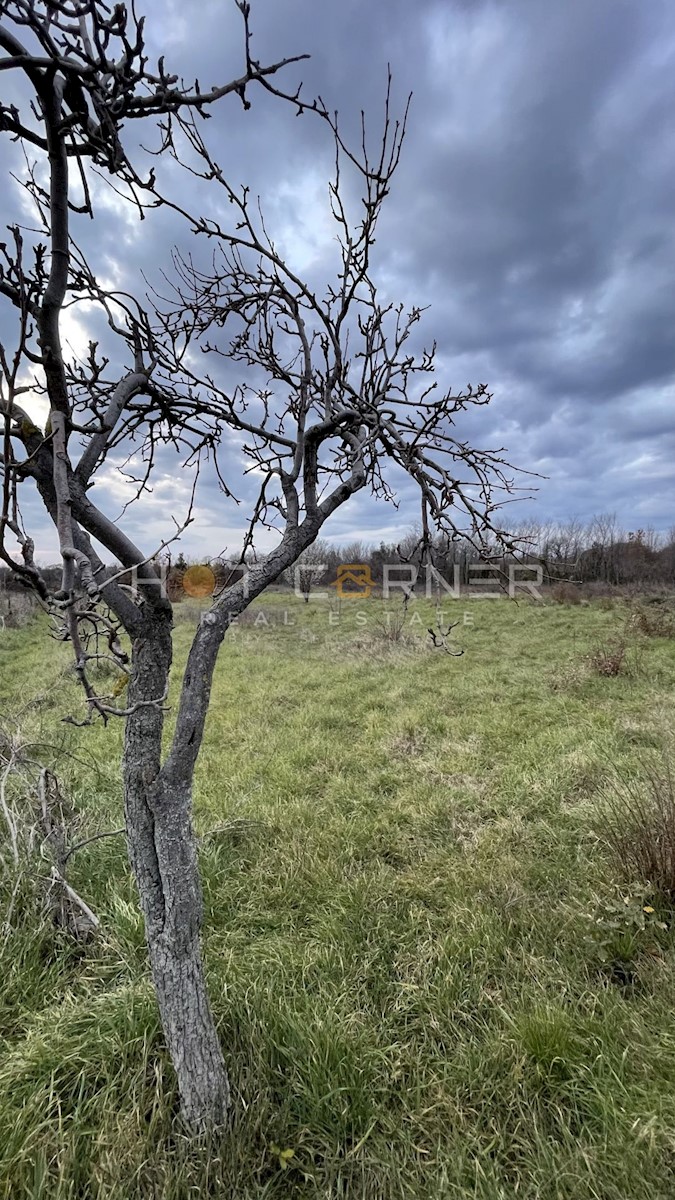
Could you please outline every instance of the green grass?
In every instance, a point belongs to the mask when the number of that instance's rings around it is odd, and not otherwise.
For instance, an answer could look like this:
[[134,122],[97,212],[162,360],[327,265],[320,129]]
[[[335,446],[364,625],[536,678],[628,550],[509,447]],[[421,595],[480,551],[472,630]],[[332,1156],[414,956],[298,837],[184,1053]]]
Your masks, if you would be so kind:
[[[670,930],[636,939],[630,985],[620,984],[598,955],[587,916],[617,893],[616,869],[604,851],[597,805],[613,771],[639,774],[641,756],[667,743],[675,714],[674,642],[647,638],[630,649],[631,674],[602,679],[583,666],[584,655],[624,626],[625,611],[481,601],[445,604],[447,616],[473,619],[453,632],[465,652],[459,659],[414,643],[390,644],[376,634],[382,601],[344,601],[339,625],[329,626],[329,604],[273,595],[258,603],[271,624],[243,625],[222,649],[195,787],[205,898],[205,952],[211,992],[236,1098],[234,1126],[217,1145],[190,1144],[175,1117],[176,1098],[146,970],[142,931],[121,837],[94,842],[76,855],[71,879],[102,919],[102,933],[85,949],[74,947],[38,917],[27,881],[2,944],[0,1026],[0,1196],[66,1200],[212,1197],[394,1200],[451,1197],[595,1200],[675,1195],[675,948]],[[78,836],[120,825],[119,724],[76,731],[58,723],[64,706],[80,703],[66,667],[67,649],[52,643],[48,667],[33,628],[2,634],[0,704],[6,714],[39,690],[45,695],[28,716],[41,740],[64,744],[79,760],[61,759],[60,769],[82,818]],[[177,663],[186,654],[194,614],[183,607],[175,631]],[[417,601],[423,620],[407,633],[424,634],[432,607]],[[6,911],[12,886],[8,877],[0,901]],[[295,1151],[283,1170],[278,1149]]]

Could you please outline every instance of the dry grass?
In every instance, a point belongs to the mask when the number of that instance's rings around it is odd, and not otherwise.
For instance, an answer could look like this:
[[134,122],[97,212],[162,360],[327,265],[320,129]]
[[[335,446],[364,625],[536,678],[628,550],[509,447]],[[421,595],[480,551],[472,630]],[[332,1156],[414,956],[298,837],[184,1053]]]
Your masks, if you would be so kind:
[[566,582],[562,582],[551,587],[549,595],[556,604],[577,606],[581,604],[582,597],[578,586],[572,583]]
[[640,773],[635,777],[615,774],[604,801],[604,836],[624,877],[630,882],[648,885],[658,894],[671,902],[675,901],[675,783],[670,763],[666,761],[660,764],[642,760]]
[[627,644],[622,638],[616,638],[596,647],[587,657],[588,666],[597,674],[604,677],[615,677],[627,671]]
[[669,608],[662,605],[655,605],[648,608],[640,607],[631,613],[627,625],[631,631],[647,637],[662,638],[675,638],[675,616]]

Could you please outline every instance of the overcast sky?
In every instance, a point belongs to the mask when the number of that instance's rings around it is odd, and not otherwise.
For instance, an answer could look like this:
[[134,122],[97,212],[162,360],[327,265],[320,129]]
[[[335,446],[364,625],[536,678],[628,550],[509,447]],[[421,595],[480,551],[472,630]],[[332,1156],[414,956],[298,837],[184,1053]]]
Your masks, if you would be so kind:
[[[667,0],[252,0],[255,49],[261,60],[307,51],[311,61],[289,71],[288,82],[303,77],[307,96],[320,92],[329,107],[337,107],[348,132],[363,107],[377,129],[390,61],[397,106],[414,92],[407,142],[379,238],[377,268],[387,295],[427,306],[427,341],[436,338],[443,381],[457,386],[484,381],[495,395],[491,408],[479,410],[468,428],[479,445],[506,445],[511,461],[549,477],[540,481],[537,501],[516,514],[564,519],[611,511],[627,529],[650,525],[666,532],[675,522],[675,7]],[[252,91],[249,113],[232,97],[215,108],[209,131],[231,180],[246,182],[261,195],[275,232],[295,261],[316,279],[329,269],[331,232],[326,209],[331,150],[321,126]],[[205,88],[239,72],[241,41],[238,17],[228,0],[146,2],[149,35],[171,71],[197,77]],[[141,223],[108,201],[99,209],[96,230],[82,233],[95,265],[129,282],[166,264],[173,241],[186,246],[186,233],[166,215]],[[412,490],[405,489],[399,508],[359,497],[333,517],[326,531],[334,539],[396,540],[418,518]],[[186,553],[214,555],[240,540],[243,516],[207,486],[199,493],[198,519],[181,544]],[[151,500],[134,520],[144,545],[168,529],[186,504],[190,481],[167,459]],[[114,517],[125,497],[123,485],[109,469],[95,496]],[[31,504],[27,515],[42,558],[54,558],[55,540]],[[16,195],[11,184],[1,203],[6,223],[16,214]]]

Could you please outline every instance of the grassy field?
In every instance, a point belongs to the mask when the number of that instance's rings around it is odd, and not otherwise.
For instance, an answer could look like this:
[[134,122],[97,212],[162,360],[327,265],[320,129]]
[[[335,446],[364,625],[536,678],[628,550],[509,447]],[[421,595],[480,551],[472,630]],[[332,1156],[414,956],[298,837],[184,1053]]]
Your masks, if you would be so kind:
[[[382,636],[382,600],[343,602],[340,616],[326,603],[273,595],[260,601],[223,647],[194,791],[205,893],[205,951],[211,991],[237,1103],[233,1127],[218,1145],[193,1145],[182,1136],[145,963],[142,930],[121,836],[93,842],[74,857],[71,881],[101,917],[101,933],[85,947],[73,946],[41,917],[34,887],[24,878],[2,935],[0,1030],[0,1196],[51,1200],[304,1197],[382,1200],[453,1197],[596,1200],[675,1196],[675,949],[668,911],[641,879],[623,880],[603,841],[602,797],[670,746],[675,714],[675,641],[633,637],[622,675],[602,678],[585,657],[625,627],[626,607],[571,607],[490,601],[445,604],[462,658],[427,648],[423,636],[433,610],[423,601],[410,606],[405,641]],[[6,717],[37,695],[21,721],[34,737],[77,756],[58,755],[58,768],[80,818],[77,838],[121,825],[120,724],[80,731],[59,724],[64,705],[78,705],[64,646],[35,647],[36,626],[0,634],[0,709]],[[182,605],[175,628],[177,660],[186,654],[194,613]],[[14,879],[5,870],[0,920],[10,907]]]

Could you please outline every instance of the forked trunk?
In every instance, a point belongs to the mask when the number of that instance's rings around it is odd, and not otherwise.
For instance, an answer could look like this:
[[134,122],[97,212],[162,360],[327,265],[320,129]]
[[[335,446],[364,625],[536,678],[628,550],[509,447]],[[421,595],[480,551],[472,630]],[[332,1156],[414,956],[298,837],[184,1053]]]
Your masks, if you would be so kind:
[[191,820],[191,784],[170,782],[160,775],[163,716],[160,702],[165,695],[172,656],[170,618],[153,612],[141,637],[134,637],[128,707],[133,710],[126,720],[124,760],[125,808],[129,854],[143,910],[150,963],[167,1047],[177,1076],[182,1115],[193,1130],[201,1131],[224,1123],[229,1104],[229,1086],[225,1066],[208,999],[200,946],[202,903],[196,849]]

